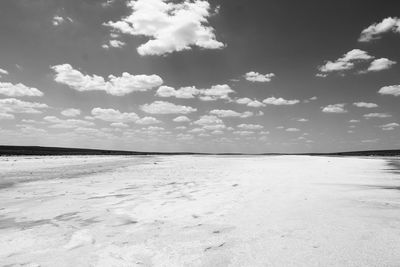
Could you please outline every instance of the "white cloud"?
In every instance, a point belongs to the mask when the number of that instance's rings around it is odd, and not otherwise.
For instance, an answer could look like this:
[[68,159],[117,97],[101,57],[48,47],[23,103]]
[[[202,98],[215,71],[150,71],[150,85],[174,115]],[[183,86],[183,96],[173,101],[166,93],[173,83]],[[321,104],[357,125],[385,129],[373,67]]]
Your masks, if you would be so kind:
[[242,113],[231,110],[212,110],[211,109],[210,114],[215,115],[219,117],[236,117],[245,118],[250,117],[254,115],[252,112],[246,111]]
[[226,100],[230,99],[229,94],[234,92],[229,85],[224,84],[222,85],[214,85],[210,88],[206,89],[198,89],[194,86],[186,87],[182,87],[178,89],[174,89],[173,87],[166,86],[162,86],[156,91],[156,96],[163,97],[172,97],[184,99],[190,99],[194,98],[198,96],[200,100],[207,101],[211,101],[220,99],[224,99]]
[[251,71],[245,74],[245,79],[252,82],[270,82],[273,77],[275,77],[275,74],[273,73],[265,74],[261,74],[257,72]]
[[338,104],[332,104],[325,107],[323,107],[322,112],[329,113],[347,113],[347,110],[344,109],[345,105],[344,103],[340,103]]
[[264,127],[264,126],[257,124],[241,124],[236,127],[247,130],[256,130],[263,129]]
[[43,96],[43,92],[37,89],[32,87],[28,87],[23,84],[19,83],[18,84],[14,84],[7,82],[0,82],[0,94],[2,94],[11,97],[33,96]]
[[348,123],[356,123],[360,122],[360,120],[353,119],[348,121],[350,122]]
[[42,110],[48,108],[49,106],[45,104],[33,102],[29,102],[20,100],[13,98],[8,98],[4,99],[0,99],[0,113],[20,113],[37,114],[42,113]]
[[199,118],[199,120],[194,121],[194,124],[205,126],[206,125],[221,124],[222,126],[223,122],[221,119],[214,115],[204,115]]
[[50,67],[56,72],[55,81],[66,85],[78,91],[92,91],[96,90],[100,91],[104,91],[109,94],[117,96],[122,96],[137,91],[147,91],[159,86],[164,82],[158,75],[132,75],[126,72],[122,73],[122,76],[117,77],[113,75],[108,75],[108,82],[103,77],[95,75],[85,75],[78,70],[74,69],[70,64],[63,64],[61,65],[57,65]]
[[69,22],[73,22],[73,20],[69,17],[65,17],[65,18],[61,16],[57,15],[56,15],[52,18],[52,22],[53,26],[58,26],[68,21]]
[[68,117],[75,117],[81,114],[81,113],[80,109],[72,108],[68,108],[70,109],[66,109],[61,112],[62,115]]
[[10,120],[15,118],[15,116],[11,114],[5,113],[0,112],[0,120]]
[[118,128],[128,128],[129,126],[128,124],[121,122],[116,122],[109,124],[113,127]]
[[256,133],[253,131],[234,131],[233,134],[237,135],[246,136],[251,135]]
[[364,114],[363,116],[368,119],[371,118],[387,118],[392,117],[392,115],[385,113],[367,113],[369,114]]
[[211,88],[207,89],[202,89],[201,92],[200,96],[200,100],[207,101],[211,101],[220,99],[224,99],[226,100],[230,99],[229,94],[234,92],[230,87],[229,85],[225,84],[221,85],[213,85]]
[[308,122],[309,120],[305,118],[301,118],[296,121],[300,122]]
[[398,62],[394,61],[393,61],[386,58],[379,58],[381,59],[376,59],[372,61],[367,71],[374,72],[376,72],[388,69],[392,67],[392,66]]
[[201,90],[198,89],[193,86],[189,87],[181,87],[180,89],[176,90],[172,87],[166,86],[162,86],[160,87],[159,87],[156,93],[157,96],[162,97],[174,97],[178,98],[189,99],[193,98],[200,93]]
[[88,127],[96,125],[92,122],[87,121],[83,120],[75,119],[65,119],[67,120],[60,119],[54,116],[47,116],[43,118],[45,119],[44,120],[53,124],[49,127],[52,128],[65,128],[63,129],[82,127]]
[[396,17],[390,17],[383,19],[381,22],[372,24],[361,32],[359,39],[360,42],[368,42],[372,40],[379,39],[381,36],[383,34],[391,31],[396,33],[400,33],[400,19]]
[[291,132],[296,132],[301,131],[297,128],[288,128],[284,131]]
[[281,98],[270,97],[263,100],[263,103],[271,105],[293,105],[299,103],[300,101],[296,99],[292,100],[288,100]]
[[400,124],[396,123],[389,123],[384,125],[378,126],[383,130],[387,131],[389,130],[393,130],[398,127],[400,126]]
[[118,110],[112,109],[105,109],[97,107],[93,109],[92,108],[91,114],[92,114],[94,118],[109,122],[124,122],[122,123],[131,122],[136,122],[139,118],[139,116],[135,113],[134,112],[128,113],[125,112],[123,113]]
[[209,2],[203,0],[185,1],[181,3],[168,2],[165,0],[132,0],[127,3],[132,11],[130,15],[115,22],[110,21],[104,25],[111,27],[114,31],[118,31],[125,34],[138,36],[145,36],[151,39],[138,47],[137,50],[140,55],[162,55],[178,51],[189,50],[194,46],[206,49],[219,49],[224,47],[224,44],[216,40],[213,28],[208,25],[208,18],[211,15]]
[[146,125],[153,124],[157,124],[161,123],[161,121],[153,117],[144,117],[136,121],[136,124]]
[[370,60],[374,58],[373,56],[368,55],[368,53],[362,50],[358,49],[353,49],[345,54],[340,58],[334,61],[328,61],[323,65],[318,68],[323,74],[318,76],[321,77],[326,77],[326,73],[334,72],[339,71],[349,70],[354,68],[356,62],[362,61],[366,61]]
[[177,105],[169,102],[161,101],[156,101],[150,104],[145,104],[141,106],[140,107],[141,110],[147,113],[154,114],[188,114],[197,111],[197,109],[189,106]]
[[186,116],[179,116],[175,118],[172,120],[175,122],[190,122],[191,120]]
[[352,104],[357,107],[371,108],[375,108],[379,106],[378,105],[374,103],[360,102],[356,102]]
[[390,86],[386,86],[381,88],[378,92],[379,94],[386,95],[400,96],[400,85],[394,85]]
[[235,100],[236,103],[246,105],[250,107],[258,108],[259,107],[264,107],[265,105],[265,104],[257,100],[253,100],[249,98],[245,97],[247,98],[240,98]]
[[3,75],[8,75],[9,73],[7,70],[0,68],[0,77]]

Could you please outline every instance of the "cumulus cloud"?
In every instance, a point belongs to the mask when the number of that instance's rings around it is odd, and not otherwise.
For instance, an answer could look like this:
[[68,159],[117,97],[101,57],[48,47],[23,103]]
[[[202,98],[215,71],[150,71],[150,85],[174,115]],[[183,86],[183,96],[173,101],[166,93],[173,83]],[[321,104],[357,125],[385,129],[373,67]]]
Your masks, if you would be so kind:
[[179,116],[175,118],[172,120],[175,122],[190,122],[190,119],[186,116]]
[[69,17],[64,17],[57,15],[56,15],[52,18],[52,22],[53,26],[59,26],[64,23],[67,22],[73,22],[73,20]]
[[84,91],[104,91],[109,94],[117,96],[122,96],[137,91],[147,91],[159,86],[164,82],[158,75],[132,75],[126,72],[122,73],[122,76],[109,75],[107,82],[103,77],[95,75],[86,75],[75,69],[69,64],[62,64],[50,67],[56,72],[55,79],[56,82],[67,85],[73,89],[83,92]]
[[66,109],[61,112],[62,115],[68,117],[75,117],[81,114],[81,113],[80,109],[70,108],[68,109]]
[[385,33],[392,32],[400,34],[400,19],[396,17],[388,17],[379,22],[380,23],[375,23],[366,28],[362,31],[360,36],[359,39],[360,42],[368,42],[377,39],[381,38],[381,35]]
[[273,77],[275,77],[275,74],[273,73],[265,74],[261,74],[257,72],[251,71],[245,74],[245,79],[252,82],[270,82]]
[[270,97],[263,100],[263,103],[269,105],[293,105],[299,103],[300,101],[296,99],[292,100],[288,100],[281,98]]
[[153,117],[144,117],[136,121],[136,124],[147,125],[153,124],[157,124],[161,123],[161,121]]
[[18,99],[12,98],[8,98],[4,99],[0,99],[0,113],[21,113],[34,114],[38,114],[42,113],[43,110],[49,107],[47,104],[32,102],[23,101]]
[[128,6],[131,10],[131,14],[118,21],[110,21],[104,24],[110,27],[115,31],[130,35],[149,37],[150,40],[138,47],[137,52],[141,55],[163,55],[177,51],[188,50],[195,46],[206,49],[220,49],[224,47],[224,44],[216,40],[214,29],[208,25],[208,18],[212,15],[210,5],[207,1],[201,0],[185,1],[181,3],[168,2],[165,0],[132,0],[128,2]]
[[393,130],[398,127],[400,126],[400,124],[396,123],[390,123],[383,125],[379,126],[381,129],[386,131]]
[[379,94],[386,95],[400,96],[400,85],[393,85],[391,86],[387,86],[380,88],[380,90],[378,92]]
[[163,101],[156,101],[150,104],[145,104],[141,106],[140,107],[141,110],[147,113],[154,114],[188,114],[197,111],[197,109],[189,106],[177,105],[169,102]]
[[242,131],[234,131],[233,134],[242,136],[246,136],[255,134],[255,132],[253,131],[248,131],[244,130]]
[[109,122],[120,122],[124,123],[129,122],[135,122],[139,120],[139,116],[135,113],[133,112],[129,113],[125,112],[120,112],[119,110],[111,109],[105,109],[97,107],[93,109],[92,109],[91,113],[94,118]]
[[201,100],[206,101],[212,101],[220,99],[224,99],[226,100],[230,99],[229,94],[234,93],[234,92],[229,85],[224,84],[222,85],[214,85],[210,88],[206,89],[199,89],[193,86],[186,87],[182,87],[178,89],[171,87],[167,86],[163,86],[159,87],[156,93],[156,96],[163,97],[172,97],[184,99],[191,99],[197,97]]
[[47,116],[43,119],[47,122],[52,123],[52,125],[48,127],[53,128],[65,128],[63,129],[82,127],[88,127],[96,125],[92,122],[87,121],[83,120],[75,119],[69,119],[63,120],[65,119],[59,119],[58,117],[52,116]]
[[215,115],[219,117],[236,117],[245,118],[250,117],[254,115],[252,112],[248,111],[246,111],[242,113],[231,110],[219,110],[215,109],[217,110],[212,110],[211,109],[210,114]]
[[0,68],[0,77],[2,77],[2,75],[8,75],[9,73],[7,70]]
[[378,105],[374,103],[360,102],[356,102],[352,104],[357,107],[371,108],[375,108],[379,106]]
[[305,118],[301,118],[296,121],[300,122],[308,122],[309,120]]
[[114,40],[109,40],[107,44],[103,44],[102,47],[105,49],[109,49],[110,47],[117,48],[121,48],[126,45],[126,43],[122,41],[113,39]]
[[28,87],[23,84],[19,83],[18,84],[14,84],[7,82],[0,82],[0,94],[2,94],[11,97],[33,96],[39,96],[37,97],[43,96],[43,92],[37,89],[32,87]]
[[368,119],[371,118],[387,118],[392,117],[392,115],[385,113],[367,113],[369,114],[365,114],[362,116]]
[[117,128],[128,128],[129,126],[128,124],[121,122],[113,122],[115,123],[111,123],[110,126]]
[[368,55],[368,53],[362,50],[358,49],[353,49],[345,54],[340,58],[334,61],[328,61],[323,65],[318,68],[321,73],[322,71],[322,74],[318,76],[321,77],[326,77],[326,74],[331,72],[335,72],[349,70],[354,68],[355,67],[355,63],[358,62],[368,61],[374,58],[373,56]]
[[258,108],[260,107],[264,107],[265,105],[265,104],[257,100],[253,100],[249,98],[245,97],[247,98],[239,98],[235,100],[236,103],[246,105],[250,107]]
[[367,70],[367,71],[372,72],[376,72],[384,70],[389,69],[395,64],[398,62],[394,61],[393,61],[386,58],[379,58],[381,59],[377,59],[373,60]]
[[297,132],[301,130],[297,128],[296,128],[288,128],[284,131],[291,132]]
[[15,118],[15,116],[11,114],[0,112],[0,120],[10,120]]
[[345,105],[344,103],[340,103],[338,104],[332,104],[322,108],[322,112],[327,113],[347,113],[347,110],[343,107],[345,107]]
[[241,124],[236,127],[247,130],[256,130],[263,129],[264,127],[264,126],[257,124]]
[[217,124],[223,125],[223,121],[221,119],[214,115],[204,115],[200,117],[198,121],[197,119],[194,123],[195,124],[203,126]]

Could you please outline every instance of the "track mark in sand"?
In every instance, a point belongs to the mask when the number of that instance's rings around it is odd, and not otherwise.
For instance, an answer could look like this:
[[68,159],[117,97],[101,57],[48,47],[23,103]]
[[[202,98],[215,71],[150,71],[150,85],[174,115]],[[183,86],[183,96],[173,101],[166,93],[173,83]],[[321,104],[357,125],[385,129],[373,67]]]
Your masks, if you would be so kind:
[[204,252],[207,252],[208,250],[220,248],[224,246],[226,242],[221,243],[220,245],[216,246],[211,246],[204,249]]

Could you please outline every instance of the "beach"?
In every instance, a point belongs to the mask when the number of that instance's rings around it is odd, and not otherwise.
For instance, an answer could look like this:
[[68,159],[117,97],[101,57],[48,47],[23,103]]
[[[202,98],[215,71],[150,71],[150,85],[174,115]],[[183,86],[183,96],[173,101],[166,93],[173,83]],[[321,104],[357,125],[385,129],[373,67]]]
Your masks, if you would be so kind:
[[400,158],[293,156],[242,156],[181,155],[177,156],[56,156],[34,157],[0,157],[0,266],[251,266],[398,266],[400,261],[400,174],[396,166]]

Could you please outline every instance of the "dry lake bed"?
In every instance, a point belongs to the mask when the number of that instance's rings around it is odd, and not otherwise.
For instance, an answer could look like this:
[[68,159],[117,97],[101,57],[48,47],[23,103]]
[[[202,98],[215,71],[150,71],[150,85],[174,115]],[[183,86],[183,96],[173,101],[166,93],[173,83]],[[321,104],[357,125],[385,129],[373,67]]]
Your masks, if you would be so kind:
[[325,157],[297,156],[64,156],[50,157],[0,157],[0,266],[186,266],[400,266],[400,176],[397,158]]

